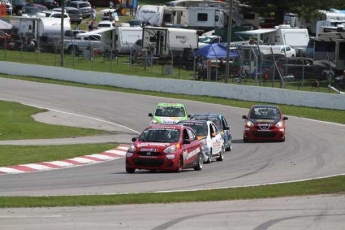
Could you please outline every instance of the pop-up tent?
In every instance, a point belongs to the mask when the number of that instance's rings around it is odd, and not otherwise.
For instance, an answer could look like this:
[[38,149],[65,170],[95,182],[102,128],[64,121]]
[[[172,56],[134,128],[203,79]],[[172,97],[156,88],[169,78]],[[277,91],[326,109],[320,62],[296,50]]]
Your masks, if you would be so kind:
[[[211,44],[204,47],[195,52],[195,55],[198,56],[203,56],[203,58],[208,59],[225,59],[227,56],[227,46],[220,43],[214,43],[216,44]],[[240,56],[237,51],[233,50],[230,50],[230,58],[239,58]]]
[[4,20],[0,19],[0,30],[8,30],[12,29],[13,26],[11,26],[13,25],[9,23]]

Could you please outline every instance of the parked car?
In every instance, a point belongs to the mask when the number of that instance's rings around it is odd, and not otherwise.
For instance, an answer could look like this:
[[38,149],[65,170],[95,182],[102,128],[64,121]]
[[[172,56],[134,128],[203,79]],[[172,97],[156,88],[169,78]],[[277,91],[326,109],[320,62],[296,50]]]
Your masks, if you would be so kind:
[[263,18],[259,20],[259,27],[262,28],[274,28],[276,24],[275,23],[275,18]]
[[106,27],[104,28],[116,27],[115,21],[109,21],[103,20],[105,21],[100,21],[97,26],[99,27],[97,28],[102,28]]
[[33,0],[34,3],[43,5],[47,7],[48,9],[49,10],[50,10],[59,6],[58,2],[57,2],[53,0]]
[[91,13],[91,4],[89,2],[83,1],[70,1],[68,2],[67,2],[66,6],[68,7],[72,7],[76,8],[80,10],[82,14],[82,17],[85,18],[90,17]]
[[224,140],[225,150],[227,151],[231,151],[232,149],[232,134],[228,123],[223,115],[219,114],[201,113],[197,113],[199,114],[192,114],[190,118],[192,120],[208,120],[213,121],[216,125],[221,134]]
[[8,0],[0,0],[0,4],[5,4],[6,6],[6,13],[7,15],[11,15],[12,14],[12,10],[13,10],[11,2]]
[[211,163],[215,157],[218,161],[223,161],[225,148],[224,145],[224,140],[221,134],[216,126],[212,121],[200,120],[185,120],[177,123],[177,124],[187,126],[192,128],[195,132],[198,139],[202,142],[202,147],[203,159],[205,163]]
[[203,167],[203,158],[201,150],[201,144],[192,128],[186,126],[176,125],[151,125],[142,132],[138,138],[133,138],[130,146],[126,154],[126,171],[129,173],[134,173],[136,169],[153,170],[163,170],[179,172],[187,168],[194,168],[194,170],[201,170]]
[[205,36],[202,40],[198,42],[198,47],[201,48],[202,48],[210,44],[220,43],[224,41],[223,40],[221,36],[216,35],[212,35],[210,36]]
[[21,15],[22,11],[22,9],[25,5],[26,4],[25,0],[12,0],[12,13],[17,15]]
[[22,9],[22,15],[35,16],[38,14],[36,13],[40,13],[44,11],[48,11],[48,8],[44,6],[39,4],[27,3]]
[[[70,7],[64,7],[65,11],[69,16],[71,21],[71,25],[73,23],[79,24],[81,23],[83,18],[82,19],[82,14],[80,10],[78,8]],[[62,11],[62,8],[54,8],[53,11],[60,12]]]
[[[41,12],[44,13],[46,17],[51,18],[60,18],[62,17],[62,13],[57,11],[45,11]],[[65,12],[64,14],[64,18],[66,18],[70,19],[69,15]]]
[[159,103],[156,108],[154,114],[150,113],[147,115],[152,118],[151,119],[150,124],[175,124],[180,121],[188,119],[188,114],[186,109],[184,105],[180,103]]
[[255,105],[250,108],[248,115],[243,115],[242,118],[245,119],[245,123],[243,137],[243,141],[246,142],[253,140],[261,140],[265,141],[270,140],[274,140],[284,142],[286,138],[285,136],[286,132],[285,121],[289,117],[284,116],[281,111],[279,107],[275,105]]

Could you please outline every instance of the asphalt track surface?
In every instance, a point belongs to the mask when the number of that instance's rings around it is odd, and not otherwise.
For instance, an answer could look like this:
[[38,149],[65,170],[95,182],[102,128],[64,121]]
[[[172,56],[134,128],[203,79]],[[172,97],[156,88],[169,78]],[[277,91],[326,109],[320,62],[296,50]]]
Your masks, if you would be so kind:
[[[190,101],[178,100],[187,106],[189,113],[205,112],[220,113],[224,115],[231,127],[234,142],[233,151],[226,153],[224,162],[214,162],[204,167],[202,171],[185,170],[181,173],[155,173],[144,171],[138,171],[134,174],[126,174],[124,159],[86,166],[65,169],[13,175],[0,175],[0,181],[0,191],[1,196],[8,195],[12,196],[23,195],[27,196],[46,195],[106,194],[206,189],[275,183],[344,174],[345,170],[345,126],[292,117],[287,122],[287,138],[285,143],[242,143],[243,122],[242,115],[247,113],[247,109],[237,108]],[[71,113],[67,116],[76,117],[72,114],[83,115],[78,117],[79,123],[95,123],[98,128],[98,122],[107,121],[102,125],[124,134],[129,139],[148,125],[149,121],[148,113],[153,111],[157,103],[177,100],[156,97],[89,89],[0,78],[0,100],[13,101]],[[51,124],[57,121],[52,115]],[[90,118],[98,118],[96,122]]]
[[[0,176],[0,196],[64,195],[147,192],[184,190],[239,186],[273,183],[343,174],[345,170],[344,126],[289,116],[287,139],[285,143],[242,143],[243,121],[240,116],[247,113],[246,109],[179,100],[185,103],[190,113],[201,112],[211,112],[224,114],[231,126],[234,140],[234,150],[226,153],[224,162],[214,162],[204,167],[202,171],[186,170],[179,174],[173,173],[158,173],[138,172],[134,174],[125,174],[124,159],[75,168]],[[167,229],[235,229],[248,230],[284,229],[343,230],[345,225],[345,195],[332,195],[235,201],[164,204],[106,206],[94,207],[20,208],[8,208],[0,209],[0,217],[1,229],[24,229],[28,230],[47,229],[55,230],[64,229],[100,230],[105,229],[150,229],[154,230]],[[14,143],[3,140],[0,144],[54,144],[102,142],[116,141],[129,144],[131,136],[135,136],[137,131],[141,131],[149,122],[148,112],[152,112],[157,102],[174,101],[162,98],[63,86],[6,79],[0,78],[0,100],[13,101],[51,109],[50,113],[39,114],[34,118],[42,122],[103,129],[118,131],[120,135],[67,139],[45,140],[26,140]]]

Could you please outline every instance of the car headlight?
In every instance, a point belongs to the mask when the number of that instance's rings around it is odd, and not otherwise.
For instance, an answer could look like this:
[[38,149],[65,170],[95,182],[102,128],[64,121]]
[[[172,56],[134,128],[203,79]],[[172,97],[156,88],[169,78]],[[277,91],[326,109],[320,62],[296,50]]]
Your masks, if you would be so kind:
[[205,137],[204,139],[201,139],[200,141],[202,145],[207,145],[207,141]]
[[249,121],[247,121],[246,124],[247,127],[253,127],[254,126],[253,122]]
[[164,150],[163,152],[167,154],[172,154],[176,152],[176,145],[171,145],[173,146],[170,146],[165,149]]
[[281,121],[277,123],[276,122],[276,127],[280,128],[283,127],[283,123]]
[[151,124],[157,124],[159,122],[155,119],[152,119],[151,122]]
[[135,146],[134,146],[132,143],[128,149],[128,152],[135,152],[136,150]]

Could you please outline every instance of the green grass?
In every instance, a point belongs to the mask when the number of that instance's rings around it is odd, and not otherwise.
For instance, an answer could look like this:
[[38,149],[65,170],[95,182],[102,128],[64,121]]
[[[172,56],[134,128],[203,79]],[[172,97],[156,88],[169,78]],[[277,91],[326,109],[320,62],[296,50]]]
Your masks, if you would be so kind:
[[65,145],[43,146],[8,146],[10,145],[1,146],[0,151],[0,167],[4,167],[13,165],[42,162],[47,161],[63,160],[80,156],[99,153],[115,148],[119,145],[112,143],[108,143],[106,144],[83,144]]
[[23,105],[19,103],[14,102],[10,102],[0,101],[0,140],[9,140],[32,139],[39,139],[62,138],[69,138],[79,136],[92,136],[102,134],[108,134],[113,133],[107,131],[91,129],[79,128],[56,125],[52,125],[36,122],[31,116],[38,113],[45,112],[45,110]]
[[258,186],[252,187],[225,189],[218,189],[202,191],[175,192],[173,193],[152,193],[130,194],[108,195],[69,196],[56,196],[34,197],[0,197],[0,208],[35,207],[82,206],[112,205],[162,203],[191,202],[235,200],[246,199],[272,198],[290,196],[299,196],[323,194],[344,194],[345,188],[345,176],[331,177],[333,178],[310,180],[310,181],[273,185]]
[[[219,98],[207,96],[197,96],[177,94],[165,93],[149,91],[144,91],[107,86],[88,85],[79,83],[67,82],[57,80],[40,78],[31,77],[19,76],[6,75],[0,74],[0,77],[10,78],[40,82],[73,86],[106,90],[123,92],[136,94],[149,95],[169,98],[184,99],[188,100],[204,102],[208,103],[225,105],[243,108],[249,108],[254,104],[258,104],[258,102],[244,101],[230,99],[224,98]],[[287,105],[279,105],[281,108],[284,114],[313,119],[332,122],[340,123],[345,124],[345,111],[315,108],[304,107]]]

